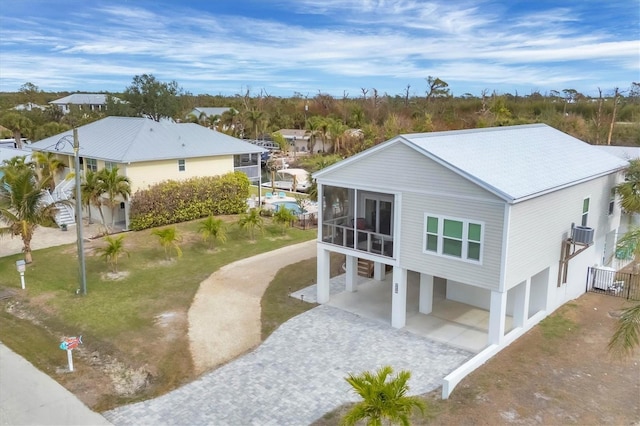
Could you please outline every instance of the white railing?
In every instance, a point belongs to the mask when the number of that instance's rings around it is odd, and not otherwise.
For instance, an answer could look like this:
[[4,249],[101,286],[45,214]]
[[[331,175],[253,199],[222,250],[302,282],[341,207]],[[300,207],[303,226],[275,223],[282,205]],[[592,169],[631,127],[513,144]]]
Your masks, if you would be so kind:
[[325,242],[366,252],[382,255],[388,257],[393,257],[393,236],[379,233],[369,230],[356,229],[352,226],[344,225],[344,223],[348,223],[348,217],[339,217],[322,222],[322,240]]

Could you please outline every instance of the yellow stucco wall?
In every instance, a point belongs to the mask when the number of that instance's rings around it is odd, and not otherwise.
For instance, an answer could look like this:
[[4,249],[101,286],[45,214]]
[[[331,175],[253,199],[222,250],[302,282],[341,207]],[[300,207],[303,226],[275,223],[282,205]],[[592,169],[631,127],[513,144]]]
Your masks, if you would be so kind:
[[[233,155],[227,156],[206,157],[198,158],[185,158],[185,171],[179,171],[177,159],[169,160],[153,161],[125,164],[114,163],[119,169],[119,174],[127,176],[131,182],[132,195],[139,189],[145,189],[152,185],[165,180],[183,180],[195,177],[204,176],[216,176],[234,171],[234,162]],[[74,169],[74,156],[58,155],[61,160],[68,165],[70,170]],[[101,160],[97,160],[97,170],[102,170],[105,166],[105,162]],[[84,173],[87,169],[87,159],[84,158],[82,167]]]
[[233,172],[234,166],[233,155],[226,156],[195,158],[189,158],[185,159],[185,171],[178,171],[178,159],[171,160],[155,161],[137,163],[133,163],[126,165],[122,165],[125,169],[126,176],[131,180],[132,194],[141,189],[145,189],[151,185],[166,180],[183,180],[195,177],[204,176],[215,176]]

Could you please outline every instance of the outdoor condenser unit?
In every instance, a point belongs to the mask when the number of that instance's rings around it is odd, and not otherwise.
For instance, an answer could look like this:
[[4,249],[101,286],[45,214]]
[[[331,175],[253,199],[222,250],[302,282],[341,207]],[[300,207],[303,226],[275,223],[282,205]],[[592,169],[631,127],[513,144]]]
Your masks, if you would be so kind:
[[594,235],[594,229],[590,227],[582,226],[576,226],[572,228],[572,239],[574,243],[588,245],[592,244]]

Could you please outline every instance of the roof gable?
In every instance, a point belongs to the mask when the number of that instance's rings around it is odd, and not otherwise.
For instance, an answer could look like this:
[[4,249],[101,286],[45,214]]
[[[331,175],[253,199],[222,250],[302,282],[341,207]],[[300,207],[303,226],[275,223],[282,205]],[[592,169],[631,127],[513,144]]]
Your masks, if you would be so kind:
[[[264,152],[264,149],[238,139],[193,123],[180,124],[167,121],[158,122],[145,118],[119,117],[108,117],[78,128],[78,137],[80,145],[80,154],[85,157],[120,163],[125,163],[172,159],[256,153]],[[55,145],[62,138],[72,136],[72,131],[68,131],[39,141],[30,145],[35,150],[39,150],[55,152]],[[73,156],[71,144],[64,144],[58,151]]]
[[350,162],[355,161],[388,144],[404,143],[433,160],[495,194],[506,201],[513,203],[614,172],[626,167],[627,163],[592,146],[546,125],[537,124],[518,126],[402,135],[319,172],[313,176],[321,179],[330,175],[337,167],[347,167]]

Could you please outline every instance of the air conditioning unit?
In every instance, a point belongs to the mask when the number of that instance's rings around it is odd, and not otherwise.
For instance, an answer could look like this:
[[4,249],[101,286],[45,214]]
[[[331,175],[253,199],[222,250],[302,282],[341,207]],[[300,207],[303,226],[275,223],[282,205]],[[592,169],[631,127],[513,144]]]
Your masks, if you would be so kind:
[[590,227],[582,226],[576,226],[572,228],[572,234],[571,238],[574,243],[579,244],[589,245],[593,243],[594,229]]
[[616,273],[615,269],[606,267],[593,268],[593,279],[592,286],[597,289],[604,290],[609,290],[614,287],[614,284]]

